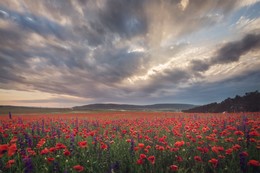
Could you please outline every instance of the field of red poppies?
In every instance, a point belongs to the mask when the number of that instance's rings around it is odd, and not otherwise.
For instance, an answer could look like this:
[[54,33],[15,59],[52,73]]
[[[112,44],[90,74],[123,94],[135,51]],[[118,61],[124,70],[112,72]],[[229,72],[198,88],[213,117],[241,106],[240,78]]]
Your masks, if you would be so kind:
[[82,172],[105,173],[134,173],[141,172],[148,173],[171,172],[218,173],[231,172],[241,173],[248,172],[260,172],[260,113],[214,114],[192,114],[160,112],[103,112],[99,113],[83,113],[36,115],[16,115],[10,116],[0,115],[0,172],[30,173],[43,172],[55,172],[59,173]]

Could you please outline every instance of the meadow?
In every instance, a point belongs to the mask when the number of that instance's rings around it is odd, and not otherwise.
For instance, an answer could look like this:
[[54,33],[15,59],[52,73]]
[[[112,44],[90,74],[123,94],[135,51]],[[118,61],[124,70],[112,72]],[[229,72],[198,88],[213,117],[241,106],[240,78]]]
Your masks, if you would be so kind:
[[253,173],[260,172],[260,113],[245,113],[207,114],[160,112],[97,112],[95,113],[42,114],[22,114],[10,116],[6,115],[0,116],[0,172],[19,173],[55,172],[60,173],[86,172],[101,173],[136,173],[140,172],[149,173],[179,172],[196,173],[220,173],[229,172],[242,173],[249,172]]

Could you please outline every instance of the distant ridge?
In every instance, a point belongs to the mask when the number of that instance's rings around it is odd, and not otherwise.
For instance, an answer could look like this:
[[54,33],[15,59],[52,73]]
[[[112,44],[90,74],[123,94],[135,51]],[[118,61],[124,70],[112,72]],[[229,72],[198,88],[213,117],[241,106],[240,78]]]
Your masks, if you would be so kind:
[[195,107],[195,105],[187,104],[161,104],[143,105],[139,105],[121,104],[112,104],[110,103],[106,104],[100,103],[96,103],[98,104],[92,104],[74,107],[71,109],[80,111],[85,110],[129,110],[148,111],[180,111],[184,109],[189,109]]
[[257,91],[253,92],[247,93],[243,96],[242,97],[237,95],[235,98],[228,98],[225,100],[219,103],[212,103],[205,105],[197,107],[192,108],[187,110],[183,110],[183,112],[198,113],[212,113],[231,112],[260,112],[260,93]]
[[54,108],[34,107],[12,106],[4,105],[0,106],[0,114],[5,114],[9,112],[16,113],[49,113],[58,112],[85,111],[98,111],[102,110],[107,111],[172,111],[177,112],[202,113],[210,113],[233,112],[260,112],[260,93],[257,91],[253,92],[247,93],[242,97],[237,95],[235,98],[228,98],[220,103],[216,103],[216,102],[201,106],[198,106],[190,104],[182,104],[178,103],[174,104],[167,103],[163,104],[139,105],[123,104],[114,104],[110,103],[106,104],[104,103],[90,104],[81,106],[77,106],[70,108]]
[[62,112],[66,112],[71,111],[71,108],[55,108],[39,107],[34,107],[18,106],[2,105],[0,105],[0,115],[3,114],[5,114],[9,112],[14,113],[47,113]]
[[174,112],[178,111],[178,112],[184,109],[189,109],[195,107],[195,105],[187,104],[162,104],[144,105],[140,105],[120,104],[107,104],[100,103],[96,104],[92,104],[80,106],[76,106],[71,108],[58,108],[38,107],[34,107],[18,106],[0,105],[0,115],[3,114],[8,114],[8,112],[17,113],[53,113],[57,112],[58,113],[62,113],[76,111],[174,111]]

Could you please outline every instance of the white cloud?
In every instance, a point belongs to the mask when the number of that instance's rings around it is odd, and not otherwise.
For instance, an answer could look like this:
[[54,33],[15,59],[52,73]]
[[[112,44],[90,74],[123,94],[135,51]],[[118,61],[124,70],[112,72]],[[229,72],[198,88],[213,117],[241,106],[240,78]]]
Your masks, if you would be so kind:
[[260,2],[260,0],[239,0],[237,3],[239,8],[249,6],[254,4],[258,2]]
[[181,0],[179,4],[179,9],[180,7],[183,12],[187,7],[189,4],[189,0]]
[[239,19],[231,29],[232,29],[234,26],[237,32],[248,33],[260,32],[260,18],[254,18],[250,19],[245,17],[246,16],[241,16]]
[[224,64],[218,64],[213,66],[208,70],[204,73],[204,76],[206,81],[204,82],[214,83],[234,78],[242,74],[246,74],[251,71],[254,71],[258,69],[260,65],[260,61],[259,57],[260,51],[255,51],[257,52],[250,52],[242,56],[241,56],[240,60],[232,63]]

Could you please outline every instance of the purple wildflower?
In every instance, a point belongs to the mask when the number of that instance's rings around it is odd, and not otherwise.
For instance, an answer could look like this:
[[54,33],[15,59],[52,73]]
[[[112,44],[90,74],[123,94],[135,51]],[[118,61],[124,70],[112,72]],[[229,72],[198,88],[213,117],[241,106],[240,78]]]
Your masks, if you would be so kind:
[[30,173],[34,172],[33,164],[31,158],[24,158],[23,161],[25,166],[24,173]]
[[70,137],[70,152],[73,152],[74,148],[74,141],[75,141],[73,132],[71,132]]
[[31,146],[32,148],[33,143],[32,145],[32,140],[28,134],[26,133],[24,134],[26,142],[30,148]]
[[42,119],[42,133],[44,133],[44,127],[45,123],[44,119]]
[[25,146],[25,142],[24,142],[22,137],[18,137],[18,143],[20,150],[20,154],[23,156],[27,155],[26,154]]
[[53,164],[53,172],[60,172],[60,167],[58,162],[56,161],[54,161]]
[[247,168],[246,159],[244,155],[242,154],[244,153],[239,153],[240,162],[240,166],[241,170],[243,173],[247,172]]
[[117,161],[110,166],[110,170],[109,173],[112,173],[118,170],[119,170],[120,166],[119,162]]
[[134,156],[134,146],[135,148],[133,137],[131,140],[131,144],[130,151],[131,155]]
[[9,114],[9,119],[12,119],[12,115],[10,111]]

